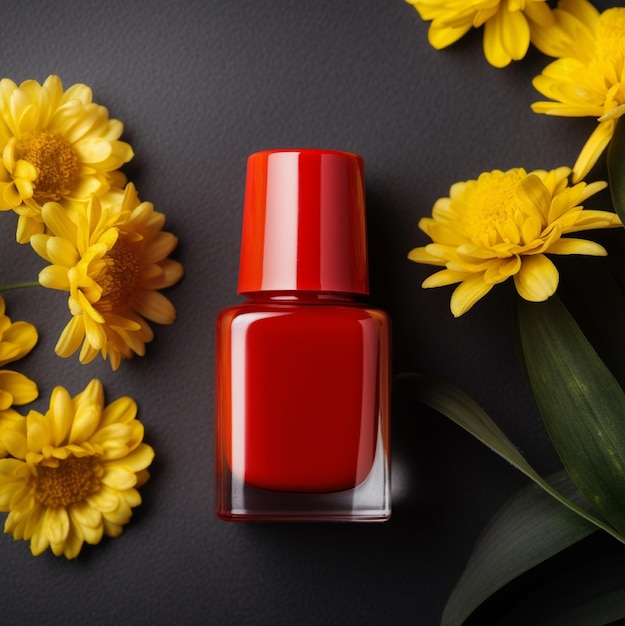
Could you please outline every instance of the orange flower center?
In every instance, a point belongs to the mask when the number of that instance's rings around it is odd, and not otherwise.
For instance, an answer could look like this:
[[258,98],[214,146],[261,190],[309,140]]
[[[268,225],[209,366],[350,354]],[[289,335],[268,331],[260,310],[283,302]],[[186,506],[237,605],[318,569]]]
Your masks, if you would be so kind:
[[103,277],[98,281],[102,288],[101,301],[107,301],[114,310],[124,307],[127,303],[136,286],[140,273],[140,264],[132,246],[121,235],[106,256],[106,268]]
[[51,201],[57,201],[70,194],[76,184],[79,171],[79,162],[77,153],[65,137],[55,131],[44,130],[36,132],[23,134],[16,142],[14,152],[15,160],[25,160],[38,169],[38,174],[35,184],[34,198],[40,203]]
[[69,456],[65,459],[59,459],[57,466],[39,465],[37,469],[35,496],[46,507],[66,507],[77,502],[82,501],[85,497],[99,489],[100,483],[98,476],[99,467],[94,458]]

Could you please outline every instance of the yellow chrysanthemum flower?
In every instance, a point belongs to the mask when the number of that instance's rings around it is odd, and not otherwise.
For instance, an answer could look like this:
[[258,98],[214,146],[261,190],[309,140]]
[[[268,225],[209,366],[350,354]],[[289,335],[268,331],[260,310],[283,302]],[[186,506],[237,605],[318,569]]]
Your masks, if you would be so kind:
[[[587,0],[567,0],[560,2],[555,12],[558,27],[552,31],[550,54],[561,57],[549,64],[533,82],[534,87],[551,101],[536,102],[531,106],[534,111],[543,114],[574,117],[589,116],[597,118],[599,123],[583,147],[573,168],[573,182],[581,181],[592,168],[611,140],[618,120],[625,112],[625,8],[619,7],[609,9],[600,14]],[[545,46],[550,37],[544,36]]]
[[172,324],[176,316],[175,307],[158,291],[177,283],[183,275],[182,264],[167,257],[175,249],[178,240],[172,233],[162,231],[165,220],[164,214],[154,211],[152,203],[140,201],[133,184],[128,183],[120,206],[105,209],[94,195],[84,213],[69,215],[58,203],[47,203],[42,210],[42,219],[50,234],[41,234],[31,237],[31,245],[38,254],[52,264],[41,271],[39,281],[43,286],[69,292],[69,308],[73,316],[62,333],[56,346],[56,353],[64,357],[71,356],[81,345],[80,362],[88,363],[100,353],[104,359],[109,358],[113,369],[117,369],[122,358],[130,358],[133,354],[144,355],[146,343],[152,340],[154,334],[145,319],[161,324]]
[[432,243],[412,250],[408,257],[416,262],[445,267],[422,282],[425,288],[460,283],[451,296],[451,311],[456,318],[466,312],[495,285],[512,276],[518,293],[528,301],[544,301],[555,292],[559,279],[558,271],[546,254],[581,254],[603,256],[606,250],[595,242],[562,236],[579,231],[620,226],[621,222],[616,214],[604,211],[584,210],[580,203],[607,186],[604,182],[582,183],[569,187],[567,179],[571,169],[564,167],[549,171],[538,170],[528,173],[522,168],[482,173],[477,180],[456,183],[451,188],[449,197],[440,198],[434,205],[431,217],[421,218],[418,227],[431,238]]
[[154,450],[143,442],[144,430],[142,424],[136,419],[137,405],[130,397],[121,397],[105,407],[103,389],[100,381],[94,380],[73,399],[63,386],[53,389],[48,411],[44,414],[32,410],[23,421],[23,428],[4,434],[3,441],[12,458],[0,459],[0,511],[9,513],[3,530],[17,539],[30,540],[32,555],[38,555],[50,547],[56,556],[64,555],[69,559],[76,557],[85,542],[96,545],[104,535],[114,537],[121,534],[123,526],[131,519],[132,509],[142,502],[138,489],[149,477],[147,469],[154,457]]
[[91,89],[83,84],[76,84],[64,91],[60,78],[51,74],[42,85],[32,79],[17,85],[9,79],[0,79],[0,150],[2,157],[0,164],[0,210],[14,210],[19,216],[17,234],[18,242],[27,242],[32,234],[44,232],[40,214],[41,208],[46,202],[56,201],[66,208],[87,202],[92,193],[103,198],[122,189],[126,179],[118,169],[132,158],[133,152],[129,144],[119,140],[124,127],[120,121],[110,118],[106,108],[93,102]]
[[[7,452],[2,443],[2,436],[6,431],[20,426],[24,419],[21,415],[11,407],[27,404],[36,399],[38,395],[37,384],[21,373],[1,368],[0,373],[0,458],[5,457]],[[0,368],[23,357],[31,351],[38,339],[37,330],[32,324],[23,321],[13,322],[5,313],[5,300],[0,295]]]
[[423,20],[431,22],[428,32],[429,43],[436,49],[442,49],[456,42],[472,28],[484,27],[483,47],[485,56],[488,62],[495,67],[505,67],[513,60],[522,59],[526,54],[536,26],[546,26],[553,22],[551,10],[545,0],[405,0],[415,7]]

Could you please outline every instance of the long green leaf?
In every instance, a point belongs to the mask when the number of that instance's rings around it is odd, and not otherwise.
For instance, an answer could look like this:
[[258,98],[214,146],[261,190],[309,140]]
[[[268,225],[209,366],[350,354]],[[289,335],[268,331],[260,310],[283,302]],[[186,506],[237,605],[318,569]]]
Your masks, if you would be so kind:
[[561,302],[555,296],[543,303],[521,302],[519,306],[519,323],[523,353],[531,386],[551,440],[568,474],[595,509],[621,536],[625,536],[625,500],[623,496],[625,483],[625,393],[593,348]]
[[625,570],[625,559],[623,553],[604,554],[605,548],[599,547],[600,556],[591,555],[587,550],[598,547],[591,544],[571,549],[565,558],[567,562],[565,570],[554,567],[548,579],[543,578],[529,589],[532,579],[532,573],[521,583],[524,588],[523,597],[512,607],[506,606],[505,619],[497,623],[507,626],[601,626],[622,624],[625,617],[625,582],[623,574]]
[[397,385],[407,384],[417,400],[441,413],[469,432],[493,451],[502,457],[527,476],[558,501],[579,515],[624,543],[625,541],[612,527],[605,523],[588,510],[569,499],[552,486],[535,471],[515,446],[497,425],[472,398],[450,383],[417,373],[405,373],[396,378]]
[[610,191],[615,210],[625,224],[625,120],[623,115],[616,124],[616,127],[608,148],[607,159],[608,175]]
[[[476,544],[463,573],[448,599],[442,618],[442,626],[458,626],[484,602],[507,584],[526,572],[596,531],[596,526],[560,504],[536,485],[532,484],[518,493],[505,504],[493,518]],[[561,473],[549,480],[561,492],[571,499],[580,501],[581,496],[565,473]]]
[[[559,258],[558,268],[560,275],[558,290],[559,297],[571,314],[601,359],[610,370],[621,386],[625,386],[625,314],[625,294],[617,281],[617,276],[609,269],[612,264],[616,272],[622,272],[622,263],[605,257],[597,258],[579,257],[571,256]],[[617,241],[617,245],[622,246],[624,232],[619,232],[621,241]],[[618,233],[612,232],[611,237]]]

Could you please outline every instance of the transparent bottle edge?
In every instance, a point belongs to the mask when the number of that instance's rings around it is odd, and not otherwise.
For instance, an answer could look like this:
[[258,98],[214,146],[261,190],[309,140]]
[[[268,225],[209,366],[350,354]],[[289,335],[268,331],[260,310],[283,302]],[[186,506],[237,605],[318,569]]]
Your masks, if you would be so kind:
[[366,479],[354,488],[338,492],[307,493],[271,491],[250,486],[234,477],[227,466],[222,463],[217,472],[217,516],[224,521],[251,522],[381,522],[389,520],[392,512],[391,493],[390,461],[388,453],[388,428],[381,416],[379,423],[375,459],[371,470]]

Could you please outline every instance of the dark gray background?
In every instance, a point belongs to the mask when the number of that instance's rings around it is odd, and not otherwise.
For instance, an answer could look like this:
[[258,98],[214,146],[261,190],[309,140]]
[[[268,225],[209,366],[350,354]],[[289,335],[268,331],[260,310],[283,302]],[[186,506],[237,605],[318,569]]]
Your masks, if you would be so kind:
[[[381,525],[227,524],[213,515],[213,322],[219,310],[238,301],[235,291],[246,156],[259,149],[286,147],[323,147],[355,151],[365,158],[373,302],[390,313],[394,323],[394,372],[421,371],[443,376],[473,394],[541,471],[556,467],[515,358],[511,330],[511,285],[499,287],[463,318],[454,321],[448,309],[450,289],[422,291],[419,284],[432,270],[407,261],[408,250],[426,241],[416,224],[453,183],[494,168],[548,168],[572,164],[594,121],[542,117],[531,112],[530,103],[541,98],[529,82],[549,60],[533,50],[524,61],[499,71],[483,59],[480,33],[472,33],[447,51],[435,52],[427,42],[427,26],[403,0],[277,1],[229,0],[58,2],[33,0],[5,7],[0,28],[0,74],[19,82],[58,73],[66,87],[81,81],[93,87],[94,99],[126,124],[124,136],[137,155],[125,170],[142,197],[167,215],[167,228],[181,237],[176,256],[186,267],[185,280],[167,292],[180,313],[173,327],[159,327],[146,357],[127,362],[115,374],[100,360],[87,366],[55,357],[52,349],[67,318],[64,294],[39,289],[6,294],[9,316],[38,324],[41,340],[35,351],[17,366],[39,382],[43,408],[54,385],[61,384],[77,394],[93,376],[103,380],[109,400],[127,394],[137,399],[148,442],[157,450],[151,480],[142,490],[144,501],[121,537],[86,549],[72,563],[48,553],[33,559],[27,543],[0,535],[0,619],[3,624],[56,623],[125,624],[435,624],[480,532],[497,508],[527,480],[448,420],[409,402],[397,391],[393,424],[395,506],[392,521]],[[2,213],[0,283],[36,278],[42,262],[27,248],[13,243],[15,216]]]

